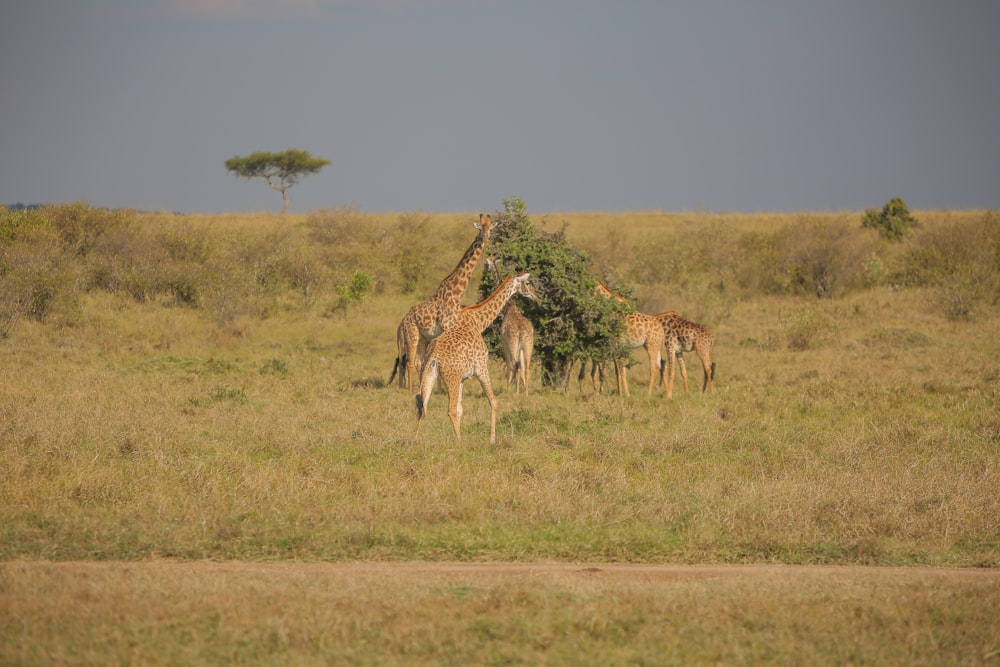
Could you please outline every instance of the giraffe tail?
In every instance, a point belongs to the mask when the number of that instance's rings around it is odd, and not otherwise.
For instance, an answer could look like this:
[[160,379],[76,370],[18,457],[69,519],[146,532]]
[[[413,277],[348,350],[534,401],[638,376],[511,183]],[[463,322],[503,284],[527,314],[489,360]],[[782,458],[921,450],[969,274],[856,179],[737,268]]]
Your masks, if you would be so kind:
[[395,359],[393,368],[390,376],[387,383],[389,385],[391,385],[397,374],[397,372],[401,365],[401,357],[397,356]]
[[715,379],[716,367],[716,363],[712,361],[711,365],[710,374],[710,378],[713,382]]
[[437,360],[432,358],[426,364],[421,373],[420,380],[420,390],[416,397],[416,404],[418,417],[418,421],[424,417],[426,408],[426,402],[433,390],[438,375]]

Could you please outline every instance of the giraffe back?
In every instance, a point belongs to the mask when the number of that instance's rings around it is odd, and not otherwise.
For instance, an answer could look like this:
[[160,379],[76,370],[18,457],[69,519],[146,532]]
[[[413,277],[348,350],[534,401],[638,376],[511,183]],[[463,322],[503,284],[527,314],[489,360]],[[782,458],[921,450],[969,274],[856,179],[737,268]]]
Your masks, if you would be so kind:
[[668,311],[655,316],[662,324],[668,345],[673,341],[679,352],[686,352],[694,350],[709,352],[714,344],[714,334],[705,326],[689,320],[676,311]]

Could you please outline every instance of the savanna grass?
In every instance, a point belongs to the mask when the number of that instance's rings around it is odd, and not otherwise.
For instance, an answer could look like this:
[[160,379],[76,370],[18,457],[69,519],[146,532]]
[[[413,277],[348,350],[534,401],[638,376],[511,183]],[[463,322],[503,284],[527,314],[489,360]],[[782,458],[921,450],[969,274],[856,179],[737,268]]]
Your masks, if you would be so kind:
[[[875,285],[830,278],[827,293],[758,288],[767,281],[715,282],[738,244],[785,224],[835,229],[838,240],[870,234],[843,214],[796,216],[634,215],[613,224],[622,250],[653,243],[687,259],[687,272],[637,286],[640,303],[680,309],[715,331],[719,395],[700,395],[701,368],[689,354],[693,393],[621,396],[542,386],[526,397],[503,391],[499,361],[492,370],[500,401],[497,446],[486,445],[487,405],[474,382],[467,383],[463,444],[454,443],[443,394],[433,396],[423,437],[416,442],[414,397],[385,384],[395,355],[395,325],[417,296],[404,290],[415,284],[427,292],[452,266],[475,230],[462,216],[365,216],[351,210],[315,213],[300,220],[170,219],[137,217],[125,226],[151,235],[169,267],[231,265],[232,272],[205,271],[192,279],[192,302],[159,287],[146,297],[95,287],[74,293],[76,319],[21,318],[3,342],[0,430],[4,493],[2,558],[107,559],[162,557],[241,559],[609,560],[631,562],[742,562],[997,565],[1000,355],[995,299],[973,296],[975,319],[952,319],[935,304],[936,285]],[[399,244],[438,229],[452,252],[432,252],[425,277],[413,283],[400,265]],[[374,275],[374,289],[345,311],[332,311],[337,279],[361,268]],[[601,257],[606,216],[567,217],[567,237]],[[886,274],[905,276],[920,239],[909,247],[883,246]],[[968,213],[961,223],[976,231],[980,244],[998,241],[994,217]],[[289,264],[325,267],[308,300]],[[989,253],[956,251],[988,281],[995,280]],[[920,233],[938,239],[960,214],[948,214],[939,228],[926,215]],[[232,317],[220,317],[214,299],[233,294]],[[795,257],[810,257],[808,237],[784,234],[799,239]],[[622,277],[639,270],[627,260],[614,266]],[[90,252],[80,271],[108,262]],[[638,354],[633,383],[647,371]]]
[[[687,354],[693,392],[619,395],[535,384],[530,397],[504,390],[499,360],[491,368],[500,403],[496,445],[488,445],[488,405],[474,382],[466,383],[462,444],[454,442],[443,393],[433,395],[419,441],[413,395],[386,384],[396,352],[395,325],[451,269],[473,235],[472,214],[365,215],[348,208],[295,216],[180,216],[116,211],[108,218],[82,204],[0,218],[0,664],[477,664],[990,664],[997,659],[1000,546],[1000,227],[994,213],[917,212],[921,225],[899,243],[880,242],[855,214],[551,214],[545,218],[591,255],[600,277],[633,286],[641,311],[680,310],[716,333],[717,396],[702,395],[699,363]],[[716,569],[656,574],[613,570],[612,563],[717,564]],[[644,386],[645,355],[635,355],[632,383]],[[487,561],[515,569],[460,570]],[[730,565],[784,564],[751,572]],[[956,566],[962,569],[885,568],[891,566]],[[463,562],[429,572],[434,561]],[[515,563],[550,563],[526,572]]]
[[80,564],[0,563],[0,655],[7,664],[329,664],[388,665],[463,664],[601,665],[612,664],[808,664],[812,665],[875,664],[940,665],[990,664],[997,656],[996,620],[1000,611],[1000,578],[983,571],[925,571],[918,577],[903,569],[869,569],[770,567],[669,569],[562,566],[484,567],[358,564],[209,564],[195,568],[191,564],[156,561],[145,563]]

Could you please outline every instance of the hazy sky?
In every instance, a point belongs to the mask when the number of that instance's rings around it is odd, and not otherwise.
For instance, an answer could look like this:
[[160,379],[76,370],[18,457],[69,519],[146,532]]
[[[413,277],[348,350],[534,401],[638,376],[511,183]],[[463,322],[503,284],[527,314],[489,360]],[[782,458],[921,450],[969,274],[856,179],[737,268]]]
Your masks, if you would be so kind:
[[911,208],[1000,208],[1000,2],[989,0],[689,0],[25,0],[0,6],[0,203],[86,201],[92,205],[187,212],[280,211],[282,197],[262,183],[236,179],[223,165],[230,156],[295,147],[331,160],[331,165],[290,189],[292,212],[352,205],[365,212],[476,212],[501,208],[504,197],[518,195],[531,212],[657,210],[762,211],[857,210],[903,196]]

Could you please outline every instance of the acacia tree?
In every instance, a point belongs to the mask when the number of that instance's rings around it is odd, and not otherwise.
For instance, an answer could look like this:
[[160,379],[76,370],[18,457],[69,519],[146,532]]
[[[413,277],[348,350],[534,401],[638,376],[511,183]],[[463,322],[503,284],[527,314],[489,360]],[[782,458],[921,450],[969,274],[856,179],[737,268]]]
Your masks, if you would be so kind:
[[[530,271],[532,283],[540,293],[541,299],[538,303],[525,300],[517,303],[535,326],[535,355],[541,360],[543,384],[563,385],[572,362],[581,359],[609,360],[620,353],[618,342],[623,326],[616,314],[624,311],[624,306],[615,300],[603,298],[595,293],[597,278],[593,275],[591,257],[566,242],[564,231],[548,232],[536,229],[526,213],[524,202],[516,197],[504,199],[504,212],[494,212],[489,249],[500,265],[501,277],[516,270]],[[484,272],[479,290],[480,298],[486,298],[496,287],[491,272]],[[483,336],[493,353],[499,352],[498,322]]]
[[280,192],[283,198],[283,214],[287,212],[290,200],[287,190],[297,183],[302,176],[318,172],[331,162],[326,159],[312,156],[307,150],[289,149],[283,152],[257,152],[245,157],[235,156],[225,161],[225,168],[239,177],[266,182],[271,188]]

